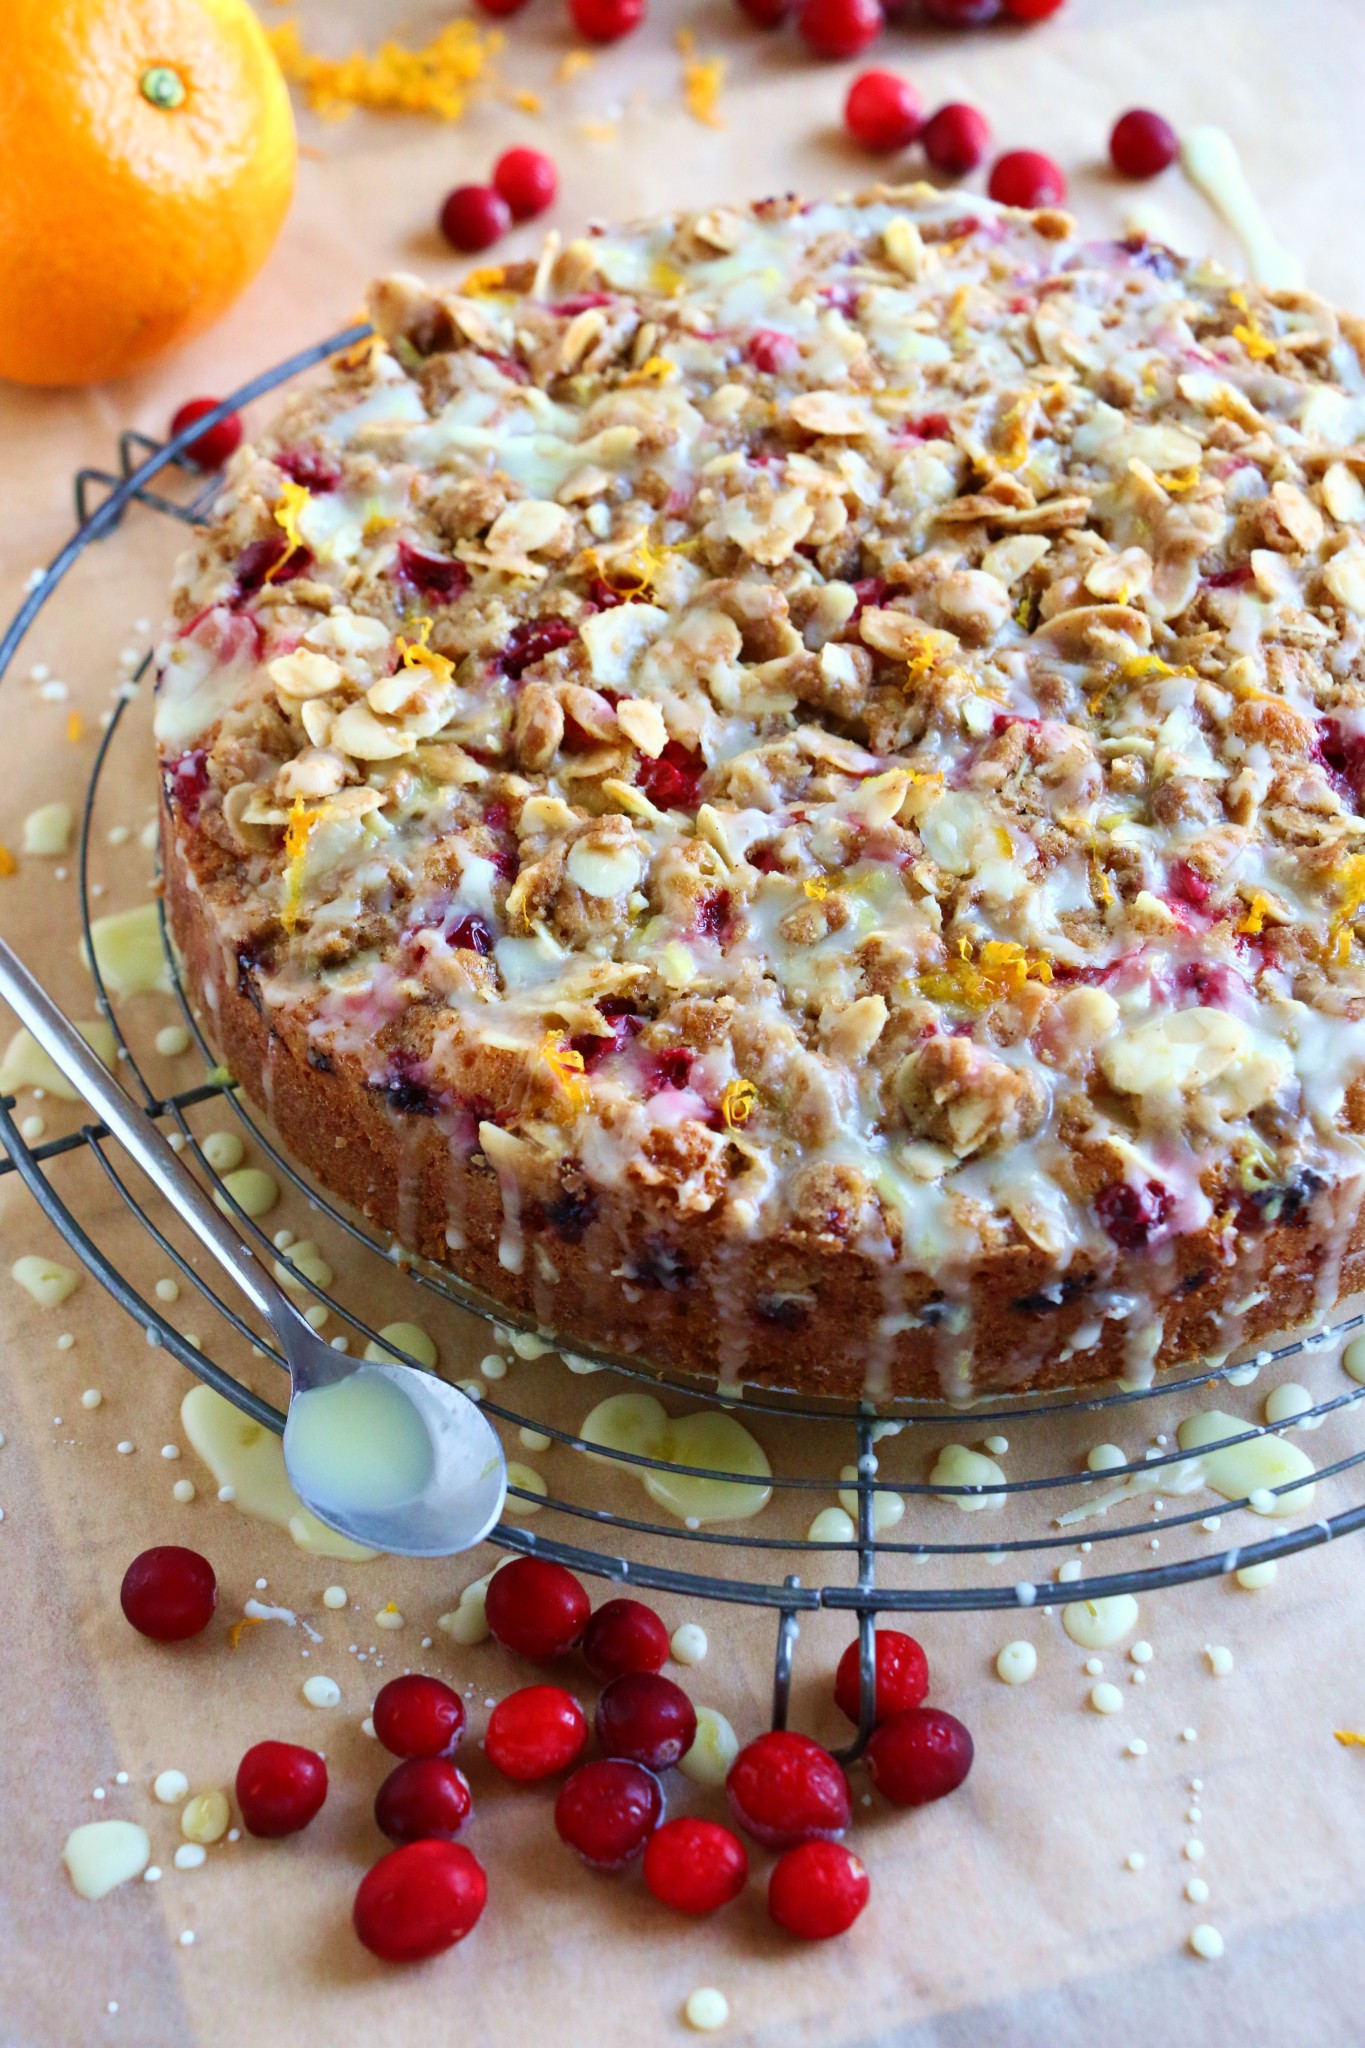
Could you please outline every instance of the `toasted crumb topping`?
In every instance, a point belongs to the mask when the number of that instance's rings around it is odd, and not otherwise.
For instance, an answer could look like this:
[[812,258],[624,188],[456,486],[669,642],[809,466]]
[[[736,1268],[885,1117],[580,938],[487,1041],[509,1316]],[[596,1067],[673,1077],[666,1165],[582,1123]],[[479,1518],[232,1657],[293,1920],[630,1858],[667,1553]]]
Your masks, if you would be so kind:
[[482,1148],[507,1186],[549,1166],[576,1185],[634,1188],[739,1235],[806,1230],[952,1284],[996,1248],[1029,1244],[1065,1275],[1210,1229],[1230,1265],[1273,1223],[1318,1214],[1343,1244],[1360,1199],[1365,1026],[1365,385],[1356,327],[1306,292],[1261,292],[1146,241],[1086,243],[1061,213],[1016,214],[915,186],[836,203],[720,207],[596,234],[443,294],[401,275],[373,288],[374,335],[236,457],[211,521],[179,568],[157,711],[167,799],[215,918],[260,1001],[303,1022],[318,1060],[349,1054],[395,1115],[434,1118],[459,1154]]

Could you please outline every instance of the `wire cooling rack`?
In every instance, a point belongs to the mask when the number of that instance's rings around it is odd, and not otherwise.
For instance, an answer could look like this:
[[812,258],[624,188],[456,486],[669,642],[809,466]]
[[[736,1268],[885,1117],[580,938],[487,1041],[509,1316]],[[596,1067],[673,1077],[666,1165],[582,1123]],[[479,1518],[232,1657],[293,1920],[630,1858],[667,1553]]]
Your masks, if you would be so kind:
[[[513,1476],[507,1515],[492,1540],[618,1583],[769,1611],[776,1620],[773,1723],[785,1725],[800,1618],[826,1609],[858,1619],[863,1715],[847,1756],[857,1755],[871,1726],[874,1625],[877,1612],[1016,1609],[1155,1590],[1271,1561],[1365,1525],[1358,1405],[1365,1387],[1336,1379],[1291,1426],[1325,1432],[1315,1492],[1333,1511],[1274,1531],[1241,1500],[1181,1490],[1188,1456],[1176,1446],[1175,1422],[1193,1406],[1231,1403],[1258,1373],[1294,1358],[1328,1371],[1327,1350],[1365,1322],[1356,1314],[1238,1363],[1204,1361],[1151,1387],[985,1400],[965,1410],[926,1402],[820,1403],[767,1389],[717,1388],[598,1351],[574,1334],[571,1371],[553,1351],[553,1333],[517,1327],[502,1306],[387,1240],[303,1175],[214,1061],[189,1005],[162,925],[170,987],[208,1078],[164,1093],[149,1078],[155,1024],[145,997],[116,999],[101,977],[90,937],[101,810],[111,790],[155,792],[146,709],[150,648],[121,685],[98,747],[81,814],[78,885],[80,929],[100,1011],[113,1030],[121,1079],[137,1101],[171,1133],[253,1246],[350,1345],[381,1343],[373,1302],[398,1303],[402,1319],[437,1328],[444,1366],[498,1342],[484,1363],[511,1355],[513,1399],[499,1371],[478,1389],[514,1460],[530,1444],[554,1474],[544,1494]],[[277,1348],[219,1295],[129,1177],[129,1163],[100,1124],[86,1121],[39,1143],[22,1137],[12,1098],[0,1098],[0,1175],[15,1171],[76,1254],[158,1347],[254,1419],[279,1432],[285,1415],[255,1384],[262,1368],[285,1368]],[[367,336],[358,325],[263,372],[167,444],[125,433],[118,474],[84,469],[75,481],[78,528],[31,588],[0,641],[0,683],[36,617],[92,543],[112,535],[132,506],[192,526],[216,493],[212,478],[187,496],[186,444],[226,412],[241,409]],[[582,1417],[607,1392],[653,1393],[669,1408],[736,1412],[770,1452],[772,1479],[710,1471],[585,1443]],[[286,1190],[285,1210],[321,1236],[344,1276],[323,1288],[236,1202],[204,1152],[205,1123],[225,1117]],[[706,1477],[773,1491],[760,1527],[745,1517],[714,1528],[640,1513],[632,1481]],[[928,1476],[946,1444],[986,1445],[1010,1460],[1010,1476],[978,1487],[932,1482]],[[170,1320],[150,1275],[169,1264],[214,1318],[211,1336],[193,1340]],[[136,1218],[146,1258],[133,1261],[109,1244],[109,1213]],[[1126,1438],[1123,1462],[1092,1472],[1084,1460],[1096,1438]],[[806,1524],[839,1496],[848,1519],[834,1530]],[[1267,1433],[1248,1415],[1221,1442]],[[98,1167],[94,1198],[78,1161]]]

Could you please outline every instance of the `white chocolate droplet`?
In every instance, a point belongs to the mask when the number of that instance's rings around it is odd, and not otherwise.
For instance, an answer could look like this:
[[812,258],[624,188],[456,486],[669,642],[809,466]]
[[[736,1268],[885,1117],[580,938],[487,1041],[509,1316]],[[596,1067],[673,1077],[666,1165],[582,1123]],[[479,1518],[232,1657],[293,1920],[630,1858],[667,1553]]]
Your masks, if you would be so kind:
[[699,1987],[690,1994],[684,2006],[684,2016],[688,2025],[697,2031],[715,2031],[724,2026],[729,2017],[729,2002],[721,1991],[712,1987]]
[[675,1629],[670,1640],[670,1652],[674,1661],[685,1666],[695,1666],[705,1659],[709,1646],[706,1631],[696,1622],[685,1622]]
[[150,1860],[150,1839],[145,1829],[125,1819],[90,1822],[74,1829],[67,1838],[61,1855],[77,1894],[88,1900],[98,1900],[119,1885],[142,1874]]
[[341,1696],[340,1687],[334,1679],[321,1674],[317,1674],[307,1678],[302,1687],[303,1698],[312,1706],[318,1708],[333,1708],[340,1704]]
[[1139,1612],[1137,1600],[1127,1593],[1069,1603],[1062,1610],[1062,1624],[1068,1636],[1083,1649],[1097,1650],[1114,1647],[1136,1627]]
[[1035,1646],[1030,1642],[1020,1639],[1011,1642],[1002,1647],[997,1656],[995,1668],[1000,1679],[1008,1685],[1015,1686],[1025,1684],[1035,1676],[1039,1664]]

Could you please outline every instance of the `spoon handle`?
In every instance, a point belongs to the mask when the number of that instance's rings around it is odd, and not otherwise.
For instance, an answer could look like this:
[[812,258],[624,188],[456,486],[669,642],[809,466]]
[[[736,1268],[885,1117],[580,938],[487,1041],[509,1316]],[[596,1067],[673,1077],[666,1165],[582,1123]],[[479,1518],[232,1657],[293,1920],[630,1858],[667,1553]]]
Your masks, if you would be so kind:
[[0,938],[0,992],[38,1043],[106,1124],[173,1208],[282,1337],[295,1312],[292,1304],[242,1238],[234,1218],[217,1210],[151,1118],[134,1103],[6,941]]

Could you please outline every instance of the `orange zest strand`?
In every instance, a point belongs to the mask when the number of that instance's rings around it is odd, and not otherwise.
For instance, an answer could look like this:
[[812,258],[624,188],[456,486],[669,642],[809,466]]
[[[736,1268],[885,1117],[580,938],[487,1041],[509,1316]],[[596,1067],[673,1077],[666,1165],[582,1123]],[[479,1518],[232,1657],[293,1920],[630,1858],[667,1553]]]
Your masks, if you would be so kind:
[[576,1110],[585,1106],[588,1094],[584,1056],[564,1040],[548,1032],[541,1045],[541,1057]]
[[7,846],[0,844],[0,878],[10,878],[18,872],[18,863],[14,855]]
[[737,1076],[727,1083],[720,1100],[721,1115],[727,1128],[733,1130],[740,1128],[749,1121],[758,1100],[758,1090],[753,1082]]
[[265,581],[269,582],[276,576],[295,551],[307,546],[299,527],[299,520],[304,510],[311,501],[311,495],[307,488],[287,478],[282,486],[274,511],[275,521],[285,534],[287,545],[285,552],[266,573]]

